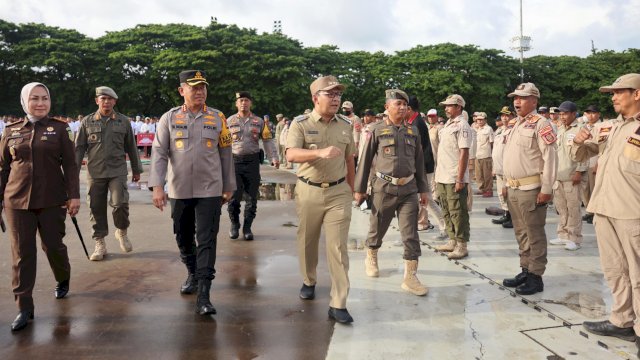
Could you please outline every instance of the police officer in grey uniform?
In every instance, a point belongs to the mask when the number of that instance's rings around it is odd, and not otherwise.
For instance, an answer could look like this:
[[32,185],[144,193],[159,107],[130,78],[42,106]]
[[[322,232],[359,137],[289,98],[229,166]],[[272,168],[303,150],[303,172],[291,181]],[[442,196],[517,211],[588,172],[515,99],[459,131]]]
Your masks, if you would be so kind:
[[181,288],[181,293],[188,294],[198,291],[196,306],[196,312],[202,315],[215,314],[216,310],[210,302],[210,286],[215,273],[216,245],[222,203],[228,200],[236,187],[231,150],[231,139],[223,113],[205,105],[208,85],[204,71],[188,70],[180,73],[180,85],[178,89],[185,102],[182,106],[173,108],[163,115],[158,124],[153,146],[149,186],[153,192],[153,204],[162,211],[166,204],[164,186],[166,177],[172,211],[173,227],[181,258],[188,271],[187,279]]
[[396,212],[404,245],[405,274],[401,288],[418,296],[426,296],[428,289],[422,285],[417,277],[418,258],[421,254],[417,224],[419,208],[416,193],[420,192],[420,203],[426,205],[428,188],[424,166],[423,153],[420,137],[417,127],[404,122],[409,98],[405,92],[397,89],[386,90],[386,101],[385,108],[389,114],[388,119],[373,126],[371,131],[365,133],[364,148],[355,179],[355,198],[358,203],[362,202],[366,196],[365,192],[374,156],[376,159],[373,171],[376,176],[372,184],[374,194],[370,222],[370,227],[367,239],[368,252],[365,261],[365,269],[368,276],[378,277],[377,253],[382,244],[382,240]]
[[105,86],[96,88],[96,102],[99,111],[86,116],[82,120],[75,139],[76,153],[76,161],[79,169],[86,152],[87,154],[87,173],[88,199],[90,210],[90,218],[93,225],[92,237],[96,242],[95,250],[90,259],[94,261],[102,260],[107,253],[106,246],[104,238],[108,235],[107,211],[107,193],[111,194],[109,204],[113,209],[113,218],[116,229],[115,234],[120,243],[121,250],[125,252],[132,252],[132,246],[127,235],[127,230],[130,224],[129,217],[129,197],[127,185],[127,162],[124,154],[128,155],[131,165],[133,182],[139,181],[143,168],[138,154],[135,138],[128,117],[113,110],[118,97],[114,90]]
[[232,140],[232,148],[236,178],[237,189],[228,205],[228,210],[231,221],[231,226],[229,234],[231,239],[237,239],[239,235],[240,222],[239,217],[242,197],[246,191],[249,197],[245,204],[243,227],[243,235],[245,240],[253,240],[254,236],[250,228],[256,216],[257,204],[260,182],[260,175],[259,140],[263,141],[264,148],[274,167],[279,168],[279,163],[276,145],[273,140],[273,134],[269,126],[268,122],[254,115],[251,111],[251,107],[253,100],[249,92],[241,91],[236,93],[236,106],[239,112],[231,116],[227,121]]

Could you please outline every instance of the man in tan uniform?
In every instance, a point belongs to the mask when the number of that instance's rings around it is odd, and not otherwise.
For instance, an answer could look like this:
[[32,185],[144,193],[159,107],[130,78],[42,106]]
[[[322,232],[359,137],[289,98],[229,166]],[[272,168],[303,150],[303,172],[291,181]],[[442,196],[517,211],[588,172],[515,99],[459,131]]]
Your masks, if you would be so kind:
[[548,242],[554,245],[565,245],[566,250],[575,251],[581,247],[582,239],[581,200],[581,184],[583,175],[587,169],[587,165],[573,160],[570,153],[570,146],[580,127],[576,120],[577,105],[570,101],[565,101],[559,107],[561,123],[558,130],[558,164],[557,179],[554,185],[554,205],[560,217],[557,228],[557,238]]
[[328,317],[340,323],[350,323],[354,321],[345,307],[349,290],[347,241],[351,215],[355,166],[354,161],[355,146],[353,138],[353,125],[345,116],[337,114],[342,94],[345,88],[334,76],[324,76],[315,80],[310,86],[314,109],[310,114],[297,117],[292,123],[288,132],[286,152],[287,161],[299,163],[298,178],[296,189],[296,206],[300,223],[298,229],[298,243],[300,267],[304,279],[300,294],[301,299],[310,300],[315,298],[316,272],[320,231],[323,224],[326,237],[327,257],[331,280],[331,299]]
[[483,197],[493,197],[493,192],[492,190],[493,186],[492,159],[492,148],[494,140],[494,133],[492,128],[488,126],[486,120],[487,116],[485,112],[479,112],[476,117],[476,121],[478,125],[477,133],[476,168],[476,176],[480,191]]
[[552,188],[556,178],[557,167],[556,142],[557,138],[549,120],[536,113],[536,107],[541,94],[533,83],[523,83],[516,87],[515,91],[507,95],[514,98],[514,107],[518,116],[512,129],[507,129],[503,167],[507,188],[501,190],[507,193],[507,201],[519,247],[521,272],[513,278],[502,280],[505,287],[516,287],[517,294],[528,295],[543,291],[543,283],[542,279],[547,261],[547,240],[544,228],[546,220],[547,204],[552,198]]
[[426,205],[428,188],[420,136],[417,127],[404,122],[409,97],[404,91],[394,89],[386,91],[385,109],[389,112],[389,119],[374,126],[371,131],[366,132],[362,140],[365,144],[355,180],[355,202],[360,203],[366,199],[366,190],[370,172],[376,173],[372,186],[374,193],[367,244],[368,248],[365,266],[367,276],[378,277],[379,273],[377,257],[378,250],[393,218],[397,212],[400,231],[404,246],[405,269],[402,289],[419,296],[427,295],[428,289],[417,279],[418,258],[421,254],[420,243],[417,226],[418,214],[418,202],[415,195],[420,192],[420,204]]
[[492,219],[492,223],[501,225],[506,228],[512,228],[513,226],[507,203],[505,198],[502,193],[505,182],[504,181],[503,160],[505,140],[505,131],[509,128],[511,119],[513,118],[513,114],[511,110],[508,106],[504,106],[500,112],[500,121],[496,124],[500,124],[495,133],[493,150],[492,148],[493,173],[496,177],[496,187],[499,199],[501,209],[504,211],[504,215],[498,219]]
[[[582,201],[586,209],[588,206],[595,184],[595,177],[597,169],[597,164],[598,156],[594,156],[589,159],[587,172],[583,179]],[[599,108],[595,105],[589,105],[584,112],[588,120],[587,124],[584,125],[589,131],[593,131],[594,128],[602,125],[600,118],[600,113]],[[593,219],[594,215],[588,212],[581,218],[589,224],[593,224]]]
[[615,111],[619,114],[618,122],[606,131],[590,132],[583,128],[573,140],[576,160],[583,161],[594,155],[600,154],[594,190],[587,210],[595,215],[594,221],[601,263],[605,278],[612,292],[613,303],[609,320],[598,322],[583,322],[585,329],[596,334],[616,337],[630,341],[635,341],[640,353],[640,323],[638,319],[640,315],[640,205],[640,131],[640,74],[631,73],[622,76],[609,86],[601,87],[599,91],[613,93],[612,100]]
[[362,124],[362,120],[355,114],[354,109],[354,104],[350,101],[344,101],[342,105],[342,110],[344,114],[351,122],[353,126],[353,136],[356,148],[357,150],[360,145],[360,140],[363,126]]
[[472,145],[472,129],[463,115],[463,109],[465,105],[464,99],[459,94],[452,94],[439,104],[445,106],[445,111],[449,119],[439,133],[440,142],[438,150],[438,155],[436,163],[435,180],[449,239],[447,244],[435,247],[439,251],[449,252],[448,259],[460,259],[468,256],[467,245],[470,238],[469,210],[467,200],[470,195],[468,190],[469,174],[467,167],[469,160],[469,150]]

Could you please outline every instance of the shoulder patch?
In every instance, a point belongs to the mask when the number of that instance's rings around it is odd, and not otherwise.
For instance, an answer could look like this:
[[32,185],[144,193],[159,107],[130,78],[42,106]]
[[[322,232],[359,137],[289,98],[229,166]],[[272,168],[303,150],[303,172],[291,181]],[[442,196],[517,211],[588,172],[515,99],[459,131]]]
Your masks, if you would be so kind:
[[65,125],[68,124],[67,121],[59,118],[53,117],[49,118],[52,120],[54,120],[58,122],[64,123]]
[[309,116],[307,115],[300,115],[296,117],[295,116],[294,121],[299,122],[305,121],[305,120],[309,119]]
[[553,144],[557,139],[556,135],[551,125],[549,123],[538,131],[538,134],[543,140],[547,145]]
[[22,123],[24,121],[22,120],[16,120],[16,121],[9,123],[6,124],[6,126],[12,126],[16,124]]
[[352,121],[348,118],[345,116],[341,114],[336,114],[336,117],[341,120],[342,120],[350,125],[352,125]]

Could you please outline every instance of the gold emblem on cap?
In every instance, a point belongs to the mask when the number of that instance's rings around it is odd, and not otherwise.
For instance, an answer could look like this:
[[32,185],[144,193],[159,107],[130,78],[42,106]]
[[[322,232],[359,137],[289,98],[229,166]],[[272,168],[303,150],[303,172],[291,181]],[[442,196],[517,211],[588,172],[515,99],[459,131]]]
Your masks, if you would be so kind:
[[54,128],[53,127],[49,127],[48,126],[47,131],[52,132],[50,131],[54,131]]
[[201,73],[200,71],[197,71],[194,78],[195,79],[201,80],[204,79],[204,78]]
[[517,90],[522,90],[526,87],[525,86],[524,84],[520,84],[516,89]]

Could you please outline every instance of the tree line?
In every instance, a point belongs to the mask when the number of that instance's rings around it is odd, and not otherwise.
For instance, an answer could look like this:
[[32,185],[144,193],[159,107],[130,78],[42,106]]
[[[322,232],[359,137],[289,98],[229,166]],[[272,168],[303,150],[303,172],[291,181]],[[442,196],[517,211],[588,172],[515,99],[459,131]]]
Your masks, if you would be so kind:
[[[416,47],[391,54],[364,51],[342,52],[336,46],[304,47],[300,41],[278,33],[257,33],[255,29],[246,29],[213,21],[205,27],[184,24],[140,25],[126,30],[110,32],[94,40],[76,31],[34,23],[15,24],[0,19],[0,114],[23,114],[18,97],[24,83],[35,81],[44,82],[52,92],[52,113],[72,116],[95,111],[94,87],[103,85],[113,87],[119,96],[117,110],[128,115],[159,115],[182,102],[177,92],[179,71],[187,69],[201,69],[206,71],[209,84],[208,104],[228,114],[235,113],[234,93],[241,90],[250,91],[254,99],[254,113],[263,114],[294,116],[311,107],[309,85],[316,76],[334,74],[348,86],[342,100],[352,100],[358,113],[367,108],[382,110],[385,89],[397,87],[419,98],[424,110],[434,107],[450,93],[459,93],[467,102],[467,111],[486,111],[491,117],[510,101],[505,97],[520,81],[520,65],[518,60],[496,49],[482,49],[473,45],[442,44]],[[524,60],[525,81],[534,82],[542,92],[541,104],[556,106],[565,100],[575,101],[581,110],[590,104],[597,104],[606,115],[614,115],[608,95],[598,93],[598,87],[610,83],[622,74],[640,71],[640,49],[629,49],[621,52],[598,51],[585,58],[570,56],[535,56]]]

